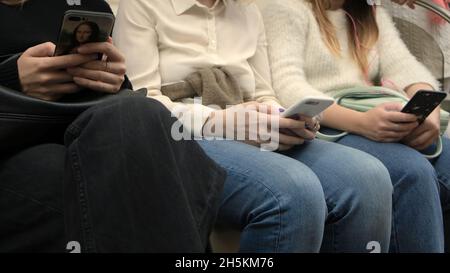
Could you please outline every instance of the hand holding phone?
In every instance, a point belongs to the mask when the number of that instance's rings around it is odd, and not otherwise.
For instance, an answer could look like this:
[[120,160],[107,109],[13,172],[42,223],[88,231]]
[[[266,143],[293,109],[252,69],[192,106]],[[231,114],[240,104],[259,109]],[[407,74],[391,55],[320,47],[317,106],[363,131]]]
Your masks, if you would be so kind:
[[114,23],[114,16],[109,13],[94,12],[77,10],[70,10],[65,13],[62,24],[57,46],[55,52],[55,56],[71,54],[90,55],[97,55],[97,59],[65,70],[73,77],[73,82],[82,88],[101,92],[111,93],[115,93],[120,90],[125,79],[126,68],[124,56],[112,43],[111,35]]
[[401,112],[415,115],[418,119],[418,122],[421,123],[440,105],[442,101],[446,98],[447,94],[443,92],[432,91],[426,90],[420,90],[414,95],[401,111]]

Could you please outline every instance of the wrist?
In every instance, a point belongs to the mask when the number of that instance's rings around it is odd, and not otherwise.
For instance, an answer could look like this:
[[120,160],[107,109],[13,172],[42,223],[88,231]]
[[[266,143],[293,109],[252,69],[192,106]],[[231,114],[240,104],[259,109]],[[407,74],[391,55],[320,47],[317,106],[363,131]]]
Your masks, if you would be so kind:
[[202,136],[205,137],[224,137],[225,127],[226,121],[225,117],[224,110],[218,110],[210,113],[208,117],[205,121],[202,128]]
[[348,127],[346,130],[350,133],[360,135],[364,135],[366,129],[365,129],[367,124],[370,123],[368,117],[368,113],[366,112],[358,112],[356,110],[352,116],[351,120],[349,120]]

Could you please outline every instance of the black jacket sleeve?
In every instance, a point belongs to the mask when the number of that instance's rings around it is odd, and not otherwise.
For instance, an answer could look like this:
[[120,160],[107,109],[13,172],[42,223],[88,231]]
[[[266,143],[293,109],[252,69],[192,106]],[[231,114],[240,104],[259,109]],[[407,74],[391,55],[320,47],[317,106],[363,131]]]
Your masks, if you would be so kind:
[[16,54],[0,63],[0,85],[19,91],[21,91],[21,86],[19,77],[18,73],[18,69],[17,62],[20,56],[20,54]]

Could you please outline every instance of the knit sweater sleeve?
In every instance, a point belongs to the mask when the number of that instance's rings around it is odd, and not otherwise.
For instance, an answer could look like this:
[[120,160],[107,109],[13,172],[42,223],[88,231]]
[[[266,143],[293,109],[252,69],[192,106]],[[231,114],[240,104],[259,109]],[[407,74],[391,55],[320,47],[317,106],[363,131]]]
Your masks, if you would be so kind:
[[310,11],[306,5],[300,1],[287,0],[280,3],[282,1],[274,1],[264,6],[262,10],[268,43],[268,51],[274,90],[283,107],[289,107],[308,95],[325,96],[324,94],[309,84],[306,77],[304,69],[305,61],[304,57],[310,20],[311,20]]
[[396,28],[392,19],[382,7],[377,10],[377,20],[379,27],[379,38],[378,49],[380,61],[380,75],[384,80],[388,80],[394,83],[399,88],[403,90],[409,86],[416,83],[429,83],[435,90],[439,90],[440,86],[438,81],[433,76],[429,70],[412,55],[401,38],[399,32]]

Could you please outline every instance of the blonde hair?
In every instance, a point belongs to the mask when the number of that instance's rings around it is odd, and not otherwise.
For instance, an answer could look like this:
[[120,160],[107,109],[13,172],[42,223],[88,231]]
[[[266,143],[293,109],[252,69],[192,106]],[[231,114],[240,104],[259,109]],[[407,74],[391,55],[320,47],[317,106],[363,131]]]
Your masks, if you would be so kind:
[[[357,0],[346,0],[343,9],[349,17],[348,23],[349,41],[350,48],[353,58],[362,70],[362,71],[367,72],[369,67],[369,62],[368,58],[370,49],[376,44],[379,38],[379,29],[376,20],[375,13],[369,5],[365,1]],[[340,57],[341,49],[338,38],[336,36],[336,31],[326,12],[331,6],[331,0],[307,0],[312,4],[312,8],[327,47],[336,55]]]

